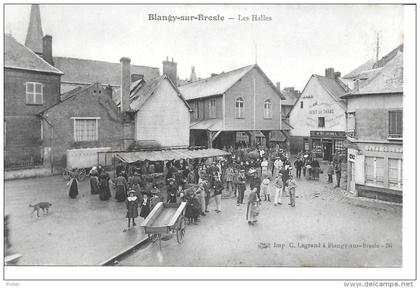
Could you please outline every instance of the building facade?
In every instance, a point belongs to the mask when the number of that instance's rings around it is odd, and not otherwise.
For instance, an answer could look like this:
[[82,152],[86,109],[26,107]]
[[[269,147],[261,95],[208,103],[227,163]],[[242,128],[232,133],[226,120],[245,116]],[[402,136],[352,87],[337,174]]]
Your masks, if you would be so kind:
[[283,96],[268,78],[258,65],[251,65],[242,68],[220,74],[178,87],[192,109],[190,129],[192,146],[204,146],[221,148],[229,146],[235,146],[237,139],[237,132],[245,132],[248,136],[248,145],[257,145],[257,137],[261,135],[268,140],[270,131],[278,131],[282,128],[281,109],[281,100]]
[[10,35],[4,35],[4,42],[5,47],[4,54],[4,106],[4,136],[5,168],[24,167],[39,165],[43,163],[41,122],[37,114],[42,110],[58,102],[60,98],[60,78],[63,73],[59,70],[52,66],[39,56],[23,45],[18,42]]
[[347,101],[348,139],[351,143],[348,152],[348,190],[356,195],[390,201],[402,202],[403,178],[403,61],[403,53],[399,52],[373,75],[367,79],[360,80],[353,91],[343,96]]
[[334,72],[334,68],[327,68],[324,76],[316,75],[312,75],[297,101],[290,112],[289,117],[290,124],[293,128],[290,133],[290,148],[292,153],[297,153],[303,151],[311,151],[318,157],[329,161],[335,153],[345,153],[344,145],[346,126],[346,111],[345,100],[338,98],[348,92],[348,88],[339,78],[339,72]]

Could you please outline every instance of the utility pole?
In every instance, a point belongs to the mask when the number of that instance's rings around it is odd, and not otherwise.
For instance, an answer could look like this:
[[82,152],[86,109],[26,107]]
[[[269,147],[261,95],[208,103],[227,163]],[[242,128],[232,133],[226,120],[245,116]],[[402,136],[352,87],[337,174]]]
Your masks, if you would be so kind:
[[378,63],[379,59],[379,48],[380,50],[379,43],[379,33],[377,33],[376,49],[376,63]]

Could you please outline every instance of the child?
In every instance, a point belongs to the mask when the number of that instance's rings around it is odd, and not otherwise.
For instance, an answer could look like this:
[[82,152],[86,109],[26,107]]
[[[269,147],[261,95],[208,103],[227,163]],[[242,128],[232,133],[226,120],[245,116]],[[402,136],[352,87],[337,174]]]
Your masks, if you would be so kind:
[[[140,215],[141,217],[145,218],[149,215],[150,211],[150,202],[147,195],[145,193],[143,196],[143,200],[141,204],[141,208]],[[134,225],[135,227],[135,224]]]
[[[132,220],[133,227],[134,226],[136,226],[134,219],[138,217],[138,204],[139,204],[137,196],[135,196],[135,190],[131,190],[129,191],[129,195],[126,199],[126,203],[127,211],[126,218],[128,218],[128,229],[130,229],[130,220]],[[128,230],[126,229],[125,229],[124,232]]]
[[274,206],[281,205],[282,205],[282,198],[281,200],[282,193],[283,183],[281,175],[283,175],[279,173],[275,179],[274,181],[275,193],[274,202]]
[[267,175],[263,181],[262,180],[261,187],[262,194],[264,197],[264,201],[267,201],[267,198],[269,202],[271,202],[270,197],[270,193],[268,192],[270,181],[270,179],[268,175]]
[[332,179],[334,168],[333,170],[333,165],[332,161],[330,161],[327,168],[328,179],[328,183],[333,183],[333,177]]
[[295,180],[292,175],[291,175],[287,181],[290,198],[290,203],[288,204],[292,207],[295,207],[295,195],[296,197],[295,191],[297,184]]
[[169,184],[167,188],[167,203],[176,203],[177,201],[176,192],[177,194],[177,185],[176,187],[174,179],[170,178],[169,180]]

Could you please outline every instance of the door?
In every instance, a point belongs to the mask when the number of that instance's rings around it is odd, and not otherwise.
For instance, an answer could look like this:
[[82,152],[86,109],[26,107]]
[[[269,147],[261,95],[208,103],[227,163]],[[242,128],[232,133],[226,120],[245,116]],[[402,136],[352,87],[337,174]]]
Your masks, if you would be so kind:
[[332,158],[332,142],[324,142],[323,145],[323,160],[325,160],[330,161]]

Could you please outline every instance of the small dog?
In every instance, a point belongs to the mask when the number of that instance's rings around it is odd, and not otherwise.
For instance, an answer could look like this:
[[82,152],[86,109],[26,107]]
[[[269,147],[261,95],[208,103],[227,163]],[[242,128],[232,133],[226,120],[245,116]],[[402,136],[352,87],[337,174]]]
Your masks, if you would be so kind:
[[45,209],[47,214],[50,206],[52,206],[52,204],[48,202],[40,202],[38,203],[34,205],[29,204],[29,207],[33,207],[34,208],[31,214],[32,215],[36,210],[37,214],[37,217],[41,217],[39,215],[39,211],[41,208],[45,215]]

